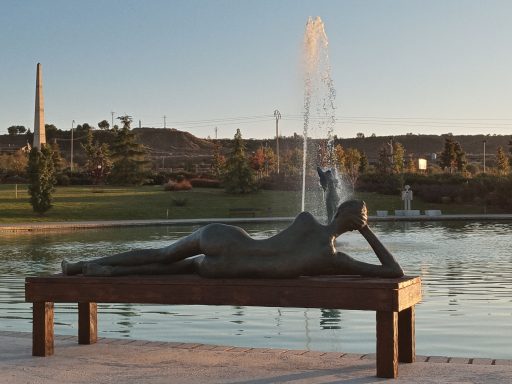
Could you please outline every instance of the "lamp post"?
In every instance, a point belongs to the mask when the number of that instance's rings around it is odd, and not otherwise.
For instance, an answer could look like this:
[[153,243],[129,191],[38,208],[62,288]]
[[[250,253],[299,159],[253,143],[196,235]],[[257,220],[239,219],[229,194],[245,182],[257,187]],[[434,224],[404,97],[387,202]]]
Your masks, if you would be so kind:
[[72,120],[71,135],[71,145],[70,162],[70,167],[71,173],[73,170],[73,155],[74,135],[74,128],[75,120]]
[[483,172],[485,175],[486,171],[486,140],[483,140]]

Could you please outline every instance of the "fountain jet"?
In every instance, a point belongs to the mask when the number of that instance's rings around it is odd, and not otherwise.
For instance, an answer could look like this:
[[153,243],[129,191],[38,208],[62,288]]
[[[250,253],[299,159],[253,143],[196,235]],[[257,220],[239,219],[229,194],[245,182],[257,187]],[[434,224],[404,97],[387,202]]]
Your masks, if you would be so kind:
[[[306,179],[306,171],[312,167],[308,166],[308,137],[317,136],[327,139],[327,151],[323,154],[325,158],[321,159],[322,164],[331,168],[335,168],[333,141],[333,135],[335,120],[335,100],[336,94],[331,74],[328,52],[328,40],[323,22],[320,17],[313,18],[309,17],[306,26],[304,38],[304,115],[302,193],[301,211],[305,211]],[[317,135],[313,134],[316,129]]]

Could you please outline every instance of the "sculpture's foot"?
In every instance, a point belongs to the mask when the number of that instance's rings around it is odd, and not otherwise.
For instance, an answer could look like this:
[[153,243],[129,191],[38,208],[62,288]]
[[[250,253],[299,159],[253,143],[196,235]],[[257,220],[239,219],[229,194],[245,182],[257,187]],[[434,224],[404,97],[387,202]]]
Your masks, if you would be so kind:
[[66,276],[75,275],[82,273],[82,262],[73,263],[69,262],[65,259],[63,259],[61,263],[61,266],[62,274]]
[[64,258],[61,262],[61,266],[62,274],[64,275],[68,275],[68,266],[69,262],[65,259]]
[[112,276],[112,267],[108,266],[104,266],[99,264],[88,262],[89,263],[84,263],[82,267],[82,272],[84,276]]

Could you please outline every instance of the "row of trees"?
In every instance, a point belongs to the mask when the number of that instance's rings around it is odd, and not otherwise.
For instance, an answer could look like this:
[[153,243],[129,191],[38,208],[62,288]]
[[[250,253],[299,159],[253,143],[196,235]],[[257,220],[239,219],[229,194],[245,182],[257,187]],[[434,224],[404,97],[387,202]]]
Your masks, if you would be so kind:
[[[355,148],[345,148],[339,144],[329,149],[327,142],[320,142],[317,149],[316,165],[325,166],[335,166],[341,176],[354,190],[361,175],[393,175],[414,174],[418,173],[418,160],[411,154],[407,154],[405,147],[397,141],[391,141],[379,149],[377,162],[371,165],[365,153]],[[245,154],[242,154],[245,149],[240,131],[238,129],[234,139],[234,148],[227,162],[221,153],[220,146],[216,146],[213,157],[213,167],[215,175],[219,177],[223,175],[224,182],[227,190],[232,192],[237,190],[237,185],[240,192],[246,192],[253,189],[254,183],[250,175],[252,170],[258,180],[269,176],[276,171],[276,157],[271,148],[262,146],[246,158]],[[430,165],[429,169],[424,171],[424,175],[439,173],[459,174],[466,178],[470,176],[467,156],[461,145],[450,136],[447,136],[443,147],[439,155],[437,164]],[[296,148],[285,151],[281,156],[281,171],[284,177],[298,177],[302,171],[302,151]],[[498,147],[493,166],[486,172],[500,176],[509,175],[511,167],[511,159],[502,147]],[[512,154],[512,141],[509,148]],[[315,167],[310,165],[309,171]]]
[[[220,146],[217,144],[214,150],[212,168],[215,175],[222,180],[226,191],[232,193],[247,193],[255,190],[260,180],[275,174],[277,161],[276,156],[271,148],[262,146],[248,156],[246,152],[246,147],[239,129],[237,129],[233,142],[233,147],[227,159],[222,155]],[[367,156],[355,148],[344,149],[340,144],[334,148],[334,159],[329,160],[338,170],[346,181],[354,188],[357,182],[360,173],[366,172],[369,166]],[[303,153],[298,149],[292,149],[284,152],[281,158],[281,180],[292,177],[298,178],[302,171]],[[324,142],[318,150],[317,164],[327,167]]]
[[[467,175],[468,165],[467,157],[459,142],[455,141],[452,137],[449,136],[445,138],[444,148],[440,155],[439,164],[442,168],[447,170],[451,173],[458,172]],[[500,176],[509,175],[512,163],[512,158],[509,157],[502,146],[498,146],[495,156],[494,166],[491,170],[491,173],[494,173]],[[508,143],[510,147],[509,150],[512,155],[512,141]]]
[[[92,131],[88,128],[85,142],[82,146],[87,156],[85,168],[95,184],[101,183],[108,177],[113,184],[127,184],[131,185],[142,184],[145,180],[149,163],[146,159],[146,149],[136,141],[135,135],[130,129],[132,118],[128,116],[118,117],[122,124],[122,128],[113,131],[115,136],[111,146],[94,139]],[[52,195],[55,190],[58,174],[62,172],[62,159],[57,143],[43,145],[41,149],[33,148],[29,152],[26,164],[26,172],[29,182],[28,190],[30,195],[30,202],[35,212],[42,214],[52,207]],[[19,151],[14,155],[10,155],[13,160],[23,158],[23,152]]]

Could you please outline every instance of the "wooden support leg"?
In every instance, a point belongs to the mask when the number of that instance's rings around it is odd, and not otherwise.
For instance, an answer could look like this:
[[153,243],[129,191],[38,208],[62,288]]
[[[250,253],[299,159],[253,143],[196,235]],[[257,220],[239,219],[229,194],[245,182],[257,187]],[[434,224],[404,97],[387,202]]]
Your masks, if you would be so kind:
[[416,355],[415,350],[415,310],[414,306],[413,306],[402,311],[398,313],[398,327],[399,357],[399,361],[406,363],[411,363],[415,362]]
[[93,344],[97,342],[97,303],[92,303],[87,302],[85,303],[78,303],[78,340],[79,344]]
[[48,356],[53,355],[54,351],[54,302],[33,302],[33,335],[32,356]]
[[377,329],[377,376],[384,378],[396,378],[398,374],[398,312],[391,312],[377,311],[376,317]]

